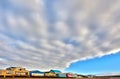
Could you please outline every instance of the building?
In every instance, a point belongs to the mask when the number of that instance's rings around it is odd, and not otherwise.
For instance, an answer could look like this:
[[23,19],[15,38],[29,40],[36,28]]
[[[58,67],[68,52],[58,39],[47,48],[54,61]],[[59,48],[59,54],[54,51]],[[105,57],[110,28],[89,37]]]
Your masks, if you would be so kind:
[[57,77],[62,78],[66,78],[68,76],[66,74],[68,73],[59,73],[58,72]]
[[61,73],[63,73],[59,70],[50,70],[50,72],[52,72],[56,74]]
[[44,77],[44,72],[42,72],[38,70],[33,70],[35,71],[30,71],[30,76],[33,77]]
[[45,72],[45,76],[48,77],[57,77],[57,74],[62,72],[58,70],[50,70],[49,72]]
[[8,76],[10,77],[14,77],[14,74],[9,72],[10,71],[4,70],[0,70],[0,77],[4,77],[4,78]]
[[12,74],[15,76],[29,76],[29,71],[24,68],[20,67],[8,67],[10,68],[6,68],[7,73]]

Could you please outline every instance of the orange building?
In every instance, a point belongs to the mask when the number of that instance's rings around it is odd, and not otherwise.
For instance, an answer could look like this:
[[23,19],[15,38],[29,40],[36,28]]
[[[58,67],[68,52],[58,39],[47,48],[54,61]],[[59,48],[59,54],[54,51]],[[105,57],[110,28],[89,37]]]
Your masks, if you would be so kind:
[[0,77],[4,77],[4,78],[8,76],[13,77],[14,77],[14,74],[10,73],[6,70],[0,70]]

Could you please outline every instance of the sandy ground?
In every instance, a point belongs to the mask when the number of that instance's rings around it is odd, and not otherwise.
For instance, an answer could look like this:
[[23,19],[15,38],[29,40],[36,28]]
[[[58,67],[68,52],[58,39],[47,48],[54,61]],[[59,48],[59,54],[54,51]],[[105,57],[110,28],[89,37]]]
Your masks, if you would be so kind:
[[109,78],[0,78],[1,79],[120,79],[120,77],[111,78],[113,77]]
[[120,78],[0,78],[1,79],[120,79]]

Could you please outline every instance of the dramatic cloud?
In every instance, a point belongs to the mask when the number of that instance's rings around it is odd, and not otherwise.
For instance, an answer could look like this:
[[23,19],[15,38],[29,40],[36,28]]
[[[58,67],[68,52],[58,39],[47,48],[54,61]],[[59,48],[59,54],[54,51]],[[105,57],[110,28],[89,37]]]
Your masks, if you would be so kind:
[[81,60],[85,60],[90,58],[99,57],[110,54],[117,53],[120,49],[120,15],[120,0],[66,0],[1,0],[0,3],[0,63],[1,67],[15,66],[19,66],[26,67],[30,69],[34,69],[35,68],[43,70],[52,69],[50,68],[57,69],[63,69],[67,67],[73,62]]

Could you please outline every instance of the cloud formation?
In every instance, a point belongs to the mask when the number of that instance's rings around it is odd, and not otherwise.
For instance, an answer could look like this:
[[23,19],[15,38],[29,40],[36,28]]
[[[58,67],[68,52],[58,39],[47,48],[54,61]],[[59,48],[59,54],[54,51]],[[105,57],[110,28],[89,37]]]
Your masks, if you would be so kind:
[[2,67],[9,66],[21,66],[26,67],[32,69],[36,68],[44,70],[51,69],[51,68],[58,69],[63,69],[67,67],[73,62],[81,60],[85,60],[90,58],[99,57],[106,55],[115,53],[120,50],[120,19],[119,21],[120,15],[120,4],[119,6],[120,1],[118,0],[75,0],[71,1],[67,0],[17,0],[1,0],[0,3],[0,64]]

